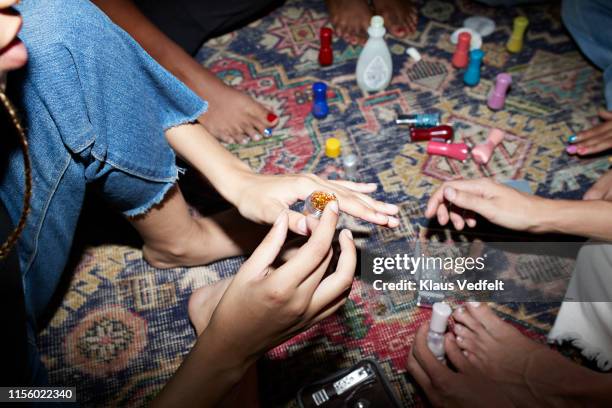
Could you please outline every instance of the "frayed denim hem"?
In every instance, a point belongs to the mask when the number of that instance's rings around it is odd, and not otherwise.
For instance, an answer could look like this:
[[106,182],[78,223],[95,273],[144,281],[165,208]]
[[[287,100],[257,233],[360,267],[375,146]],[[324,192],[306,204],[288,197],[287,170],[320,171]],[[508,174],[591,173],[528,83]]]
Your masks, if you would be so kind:
[[132,218],[144,215],[149,211],[155,206],[159,204],[164,200],[166,195],[177,183],[178,177],[177,177],[174,182],[169,182],[165,184],[160,192],[151,200],[145,204],[137,208],[133,209],[123,212],[123,215],[129,218]]

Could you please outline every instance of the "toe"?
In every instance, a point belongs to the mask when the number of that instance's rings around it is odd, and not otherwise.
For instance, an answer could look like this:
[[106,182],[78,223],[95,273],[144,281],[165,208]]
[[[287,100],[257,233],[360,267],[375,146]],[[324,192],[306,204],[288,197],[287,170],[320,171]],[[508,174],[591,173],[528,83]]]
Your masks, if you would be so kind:
[[461,324],[455,324],[454,328],[454,332],[456,336],[459,336],[465,339],[476,339],[477,335],[475,333],[465,326]]
[[461,306],[454,311],[453,316],[456,322],[458,322],[467,328],[474,333],[479,334],[485,330],[481,323],[476,320],[465,306]]
[[473,337],[471,338],[466,338],[460,335],[456,335],[456,342],[459,348],[468,352],[475,353],[481,350],[480,347],[477,342]]
[[503,327],[507,325],[503,320],[499,318],[493,310],[487,305],[483,303],[479,302],[467,302],[467,308],[469,312],[473,317],[476,320],[490,333],[495,333],[500,331]]

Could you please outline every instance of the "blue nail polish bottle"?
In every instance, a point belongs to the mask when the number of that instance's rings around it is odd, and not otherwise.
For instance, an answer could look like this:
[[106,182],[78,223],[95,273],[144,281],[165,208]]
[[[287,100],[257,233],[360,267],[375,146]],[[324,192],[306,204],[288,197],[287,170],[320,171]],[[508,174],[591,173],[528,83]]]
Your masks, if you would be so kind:
[[470,56],[469,65],[464,75],[463,79],[465,84],[469,86],[476,86],[480,82],[482,61],[484,57],[485,53],[479,49],[475,49],[470,52]]
[[312,85],[313,94],[313,98],[312,113],[315,118],[319,119],[323,119],[327,116],[329,112],[329,108],[327,102],[327,85],[321,82],[317,82]]

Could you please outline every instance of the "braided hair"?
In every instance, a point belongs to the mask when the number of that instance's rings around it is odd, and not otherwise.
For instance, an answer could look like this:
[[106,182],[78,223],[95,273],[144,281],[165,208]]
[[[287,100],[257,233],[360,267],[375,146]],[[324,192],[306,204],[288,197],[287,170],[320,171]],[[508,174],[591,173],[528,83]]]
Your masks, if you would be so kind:
[[25,192],[23,200],[23,206],[21,215],[16,227],[9,235],[7,239],[0,247],[0,259],[4,259],[11,251],[25,227],[28,214],[30,210],[30,200],[32,192],[32,176],[30,159],[28,151],[28,144],[25,130],[20,121],[16,110],[14,106],[3,91],[0,91],[0,100],[19,139],[20,147],[22,151],[25,170]]

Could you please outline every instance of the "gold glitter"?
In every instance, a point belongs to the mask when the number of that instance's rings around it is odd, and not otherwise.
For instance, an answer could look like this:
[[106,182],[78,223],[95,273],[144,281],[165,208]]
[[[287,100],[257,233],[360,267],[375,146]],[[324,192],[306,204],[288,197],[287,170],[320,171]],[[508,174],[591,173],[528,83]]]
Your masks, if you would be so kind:
[[328,203],[332,201],[336,200],[336,196],[332,193],[316,191],[310,195],[310,202],[313,208],[317,210],[322,212]]

